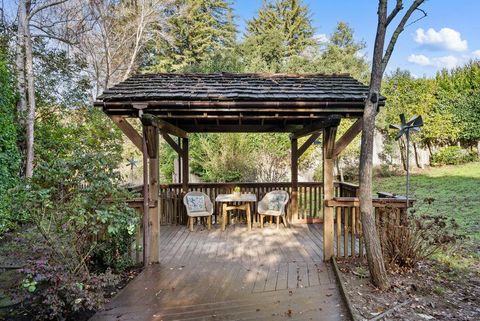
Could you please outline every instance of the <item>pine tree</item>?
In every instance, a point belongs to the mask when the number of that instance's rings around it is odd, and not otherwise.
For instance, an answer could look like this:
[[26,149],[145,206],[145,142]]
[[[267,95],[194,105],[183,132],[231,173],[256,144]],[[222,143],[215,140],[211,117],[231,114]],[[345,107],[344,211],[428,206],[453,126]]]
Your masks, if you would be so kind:
[[285,61],[294,56],[300,55],[310,46],[315,45],[314,32],[310,19],[309,8],[303,4],[301,0],[281,0],[273,2],[266,2],[259,11],[257,17],[255,17],[248,22],[245,36],[244,49],[247,64],[249,69],[253,71],[280,71]]
[[169,41],[162,40],[156,47],[154,54],[154,63],[146,69],[157,71],[165,71],[169,72],[190,69],[195,65],[207,61],[212,57],[222,52],[233,50],[235,43],[236,27],[233,20],[233,12],[230,3],[226,0],[177,0],[175,3],[175,8],[172,12],[169,20],[170,26],[167,37]]

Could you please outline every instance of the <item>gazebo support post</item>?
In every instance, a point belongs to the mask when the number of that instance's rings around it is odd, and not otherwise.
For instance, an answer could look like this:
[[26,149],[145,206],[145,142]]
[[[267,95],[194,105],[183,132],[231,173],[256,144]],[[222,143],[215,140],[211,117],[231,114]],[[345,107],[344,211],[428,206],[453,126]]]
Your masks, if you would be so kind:
[[335,145],[335,140],[337,128],[336,126],[332,127],[328,127],[324,129],[323,146],[323,176],[324,198],[324,207],[323,230],[324,238],[323,247],[324,260],[328,261],[333,257],[334,243],[333,245],[334,235],[334,208],[326,205],[326,201],[332,199],[334,196],[334,160],[333,153]]
[[142,148],[143,158],[143,225],[143,264],[145,267],[150,263],[149,228],[149,183],[149,177],[148,165],[149,167],[148,156],[147,143],[145,138],[146,128],[143,128]]
[[[180,154],[178,154],[178,161],[177,165],[178,171],[177,183],[181,183],[182,181],[182,155]],[[180,137],[177,137],[177,143],[180,148],[182,150],[181,139]]]
[[148,181],[144,182],[144,186],[148,182],[148,193],[149,197],[148,216],[148,231],[147,235],[149,243],[147,250],[149,254],[149,259],[147,263],[159,263],[160,235],[160,224],[159,201],[159,140],[159,129],[155,126],[147,126],[143,125],[143,130],[149,162],[148,171],[149,172]]
[[298,193],[298,139],[294,137],[291,137],[291,189],[292,187],[291,196],[291,207],[290,214],[288,218],[289,223],[292,223],[293,219],[298,217],[298,205],[297,201]]
[[182,162],[182,189],[184,194],[188,192],[189,176],[189,143],[188,138],[182,138],[182,156],[181,154]]

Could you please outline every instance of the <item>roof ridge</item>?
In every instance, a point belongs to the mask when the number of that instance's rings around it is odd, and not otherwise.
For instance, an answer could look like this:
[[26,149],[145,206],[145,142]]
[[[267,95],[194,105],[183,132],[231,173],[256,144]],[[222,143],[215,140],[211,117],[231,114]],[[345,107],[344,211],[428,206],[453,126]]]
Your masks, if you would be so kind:
[[286,73],[288,72],[280,73],[259,72],[249,73],[222,72],[209,73],[189,72],[179,73],[177,72],[143,72],[132,75],[128,78],[147,76],[190,76],[194,77],[211,76],[224,76],[243,77],[241,76],[250,77],[254,76],[263,77],[269,77],[273,78],[278,77],[294,78],[298,78],[309,77],[307,78],[321,77],[328,78],[347,77],[355,79],[348,73],[333,73],[329,74],[325,73]]

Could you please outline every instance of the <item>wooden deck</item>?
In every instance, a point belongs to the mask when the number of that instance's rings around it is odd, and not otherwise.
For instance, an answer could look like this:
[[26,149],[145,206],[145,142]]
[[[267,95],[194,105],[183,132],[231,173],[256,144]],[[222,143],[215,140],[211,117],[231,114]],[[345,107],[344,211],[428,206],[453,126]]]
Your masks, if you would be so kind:
[[150,267],[133,280],[104,310],[96,314],[91,320],[240,320],[348,320],[331,266],[322,261],[322,225],[310,224],[277,229],[267,227],[263,229],[255,228],[249,233],[244,225],[229,227],[222,233],[217,225],[210,232],[197,225],[194,232],[189,232],[185,226],[161,226],[161,263]]

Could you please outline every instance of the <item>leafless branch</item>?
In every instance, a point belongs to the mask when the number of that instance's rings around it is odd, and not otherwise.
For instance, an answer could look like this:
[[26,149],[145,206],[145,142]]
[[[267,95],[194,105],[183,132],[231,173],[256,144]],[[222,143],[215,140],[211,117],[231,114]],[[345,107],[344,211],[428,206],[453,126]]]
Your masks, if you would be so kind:
[[420,17],[411,22],[404,27],[407,27],[411,25],[414,24],[419,21],[427,17],[427,12],[421,8],[417,8],[416,10],[421,12],[423,15]]
[[390,23],[397,15],[403,8],[403,2],[402,0],[398,0],[396,1],[396,5],[395,7],[392,11],[388,16],[387,18],[386,25],[388,26]]
[[392,35],[384,55],[382,59],[382,72],[386,71],[385,70],[394,48],[399,36],[404,29],[406,24],[410,18],[413,12],[417,10],[421,4],[423,4],[425,0],[415,0],[411,5],[397,26],[394,31]]
[[34,16],[41,11],[45,10],[45,9],[59,5],[68,1],[69,0],[57,0],[59,1],[54,1],[48,2],[40,6],[33,8],[28,15],[28,20],[29,20]]

